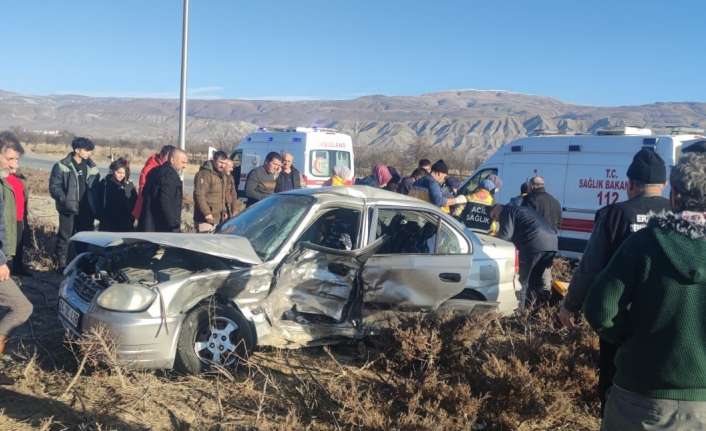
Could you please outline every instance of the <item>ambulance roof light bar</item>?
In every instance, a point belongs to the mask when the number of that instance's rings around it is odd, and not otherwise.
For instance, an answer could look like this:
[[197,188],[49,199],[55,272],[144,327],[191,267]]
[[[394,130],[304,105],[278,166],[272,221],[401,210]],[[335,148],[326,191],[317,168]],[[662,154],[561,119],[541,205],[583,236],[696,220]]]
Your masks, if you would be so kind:
[[629,135],[636,136],[649,136],[653,134],[651,129],[647,128],[643,128],[634,126],[621,126],[617,127],[613,127],[596,130],[596,135],[603,136]]

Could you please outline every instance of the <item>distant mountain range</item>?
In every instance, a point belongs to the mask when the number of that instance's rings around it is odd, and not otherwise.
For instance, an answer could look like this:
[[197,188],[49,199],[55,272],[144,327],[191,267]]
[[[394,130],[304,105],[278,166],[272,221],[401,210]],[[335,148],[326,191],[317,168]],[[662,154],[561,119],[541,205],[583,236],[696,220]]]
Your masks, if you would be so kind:
[[[415,96],[393,96],[372,95],[350,100],[310,101],[204,100],[190,100],[188,104],[188,139],[230,146],[256,127],[272,125],[332,127],[352,135],[355,144],[383,150],[401,149],[420,140],[429,145],[449,146],[462,151],[465,157],[486,155],[501,144],[539,129],[554,129],[565,132],[592,132],[596,129],[614,125],[632,125],[652,127],[685,126],[706,128],[706,103],[686,102],[657,103],[637,106],[597,107],[568,104],[552,98],[501,91],[468,90],[439,92]],[[176,140],[179,103],[174,99],[88,97],[75,95],[33,96],[0,91],[0,128],[13,126],[42,131],[63,130],[95,137],[110,138]]]

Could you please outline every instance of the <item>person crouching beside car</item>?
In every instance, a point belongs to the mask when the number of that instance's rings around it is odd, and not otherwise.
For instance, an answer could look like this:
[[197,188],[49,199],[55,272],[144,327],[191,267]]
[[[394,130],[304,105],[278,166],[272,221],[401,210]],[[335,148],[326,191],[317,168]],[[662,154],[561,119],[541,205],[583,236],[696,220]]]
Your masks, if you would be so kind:
[[512,242],[519,251],[519,279],[522,289],[519,296],[520,307],[525,308],[527,302],[533,302],[534,300],[547,301],[551,295],[551,280],[546,280],[543,276],[546,269],[551,267],[555,256],[558,250],[558,232],[541,215],[531,208],[496,204],[490,212],[491,219],[499,223],[499,229],[496,235],[498,238]]
[[128,232],[134,230],[134,218],[132,214],[133,209],[137,200],[137,193],[134,184],[129,180],[130,174],[129,162],[124,158],[119,158],[111,163],[110,168],[110,174],[102,180],[97,188],[97,200],[99,207],[100,231],[117,232]]

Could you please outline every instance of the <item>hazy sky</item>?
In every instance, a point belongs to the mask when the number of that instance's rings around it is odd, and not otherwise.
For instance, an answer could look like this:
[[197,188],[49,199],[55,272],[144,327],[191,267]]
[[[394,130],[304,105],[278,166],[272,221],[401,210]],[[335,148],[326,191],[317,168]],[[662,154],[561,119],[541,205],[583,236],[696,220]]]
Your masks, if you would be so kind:
[[[189,86],[192,98],[345,99],[369,94],[412,95],[448,89],[497,89],[551,96],[569,102],[596,105],[640,104],[658,101],[706,101],[706,1],[613,0],[609,1],[483,1],[291,0],[285,1],[191,0]],[[92,95],[167,97],[178,96],[182,0],[42,0],[0,0],[3,23],[0,27],[0,89],[31,94],[71,93]]]

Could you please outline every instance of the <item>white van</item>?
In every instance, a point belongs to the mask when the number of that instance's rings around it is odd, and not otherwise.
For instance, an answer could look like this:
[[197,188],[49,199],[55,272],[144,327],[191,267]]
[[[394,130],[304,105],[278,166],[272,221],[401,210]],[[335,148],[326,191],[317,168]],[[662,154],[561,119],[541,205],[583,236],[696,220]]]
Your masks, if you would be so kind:
[[296,127],[297,128],[275,129],[261,128],[245,137],[239,144],[231,155],[236,167],[240,166],[240,180],[238,192],[244,191],[248,173],[253,169],[262,165],[267,154],[273,151],[278,153],[287,152],[294,156],[294,165],[302,175],[302,186],[312,188],[321,187],[332,175],[334,166],[343,165],[349,168],[351,172],[351,184],[354,177],[354,160],[352,140],[349,135],[340,133],[333,129]]
[[[645,147],[653,149],[664,159],[669,173],[671,168],[680,157],[682,146],[704,139],[703,129],[675,128],[668,134],[656,135],[649,129],[629,127],[599,130],[593,135],[570,135],[539,133],[533,136],[518,139],[503,146],[477,169],[461,190],[473,190],[480,180],[492,174],[498,175],[502,180],[503,186],[496,196],[497,203],[507,203],[512,198],[519,195],[521,184],[537,174],[544,177],[547,191],[560,201],[563,210],[559,246],[563,255],[577,257],[582,253],[592,230],[596,211],[600,208],[619,201],[627,200],[627,182],[626,173],[635,153]],[[665,187],[665,197],[670,192]]]

